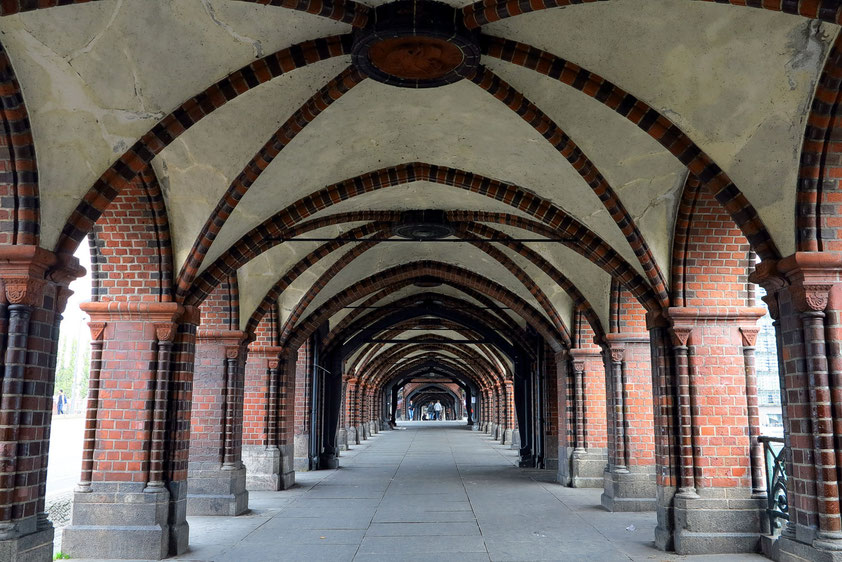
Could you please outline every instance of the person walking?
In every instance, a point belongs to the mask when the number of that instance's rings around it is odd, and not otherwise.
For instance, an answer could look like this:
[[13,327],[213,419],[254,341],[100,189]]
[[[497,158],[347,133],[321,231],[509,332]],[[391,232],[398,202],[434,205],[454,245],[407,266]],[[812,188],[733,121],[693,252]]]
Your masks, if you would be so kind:
[[434,406],[431,402],[427,407],[427,419],[430,420],[435,420],[435,410]]
[[412,401],[410,401],[408,405],[408,416],[407,421],[412,421],[413,419],[414,410],[414,406]]
[[443,417],[442,416],[442,412],[443,408],[440,402],[441,401],[436,401],[435,406],[434,404],[435,418],[438,421],[442,421]]
[[63,389],[60,389],[57,400],[57,414],[61,415],[66,414],[67,402],[67,396],[63,393]]

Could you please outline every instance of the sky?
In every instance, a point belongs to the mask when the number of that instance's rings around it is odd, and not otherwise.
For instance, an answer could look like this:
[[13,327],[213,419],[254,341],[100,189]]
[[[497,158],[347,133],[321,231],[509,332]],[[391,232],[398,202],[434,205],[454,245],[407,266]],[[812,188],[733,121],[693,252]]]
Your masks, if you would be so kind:
[[70,336],[72,332],[79,332],[80,342],[87,342],[91,338],[86,324],[90,317],[79,308],[80,303],[91,301],[92,288],[91,263],[88,239],[87,236],[79,246],[74,255],[78,258],[80,263],[86,269],[86,275],[72,282],[69,287],[73,294],[69,299],[63,315],[63,319],[60,328],[61,332],[71,331],[66,335]]

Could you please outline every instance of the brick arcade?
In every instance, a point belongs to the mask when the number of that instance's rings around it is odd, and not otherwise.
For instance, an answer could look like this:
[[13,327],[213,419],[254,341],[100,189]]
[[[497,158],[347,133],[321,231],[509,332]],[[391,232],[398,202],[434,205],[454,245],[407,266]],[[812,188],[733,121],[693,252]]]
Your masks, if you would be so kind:
[[[91,359],[81,474],[61,548],[75,558],[160,559],[186,552],[191,542],[188,516],[237,517],[249,511],[249,492],[289,490],[300,472],[337,468],[348,451],[380,432],[440,401],[447,415],[517,451],[519,467],[544,471],[560,486],[601,489],[604,511],[652,513],[655,546],[680,554],[761,552],[774,560],[842,560],[842,253],[840,219],[842,8],[836,0],[598,2],[485,0],[457,7],[426,0],[401,0],[372,7],[353,1],[76,2],[0,2],[0,285],[0,561],[51,560],[55,533],[44,506],[59,329],[71,281],[85,274],[73,253],[90,250],[94,291],[82,308],[90,317]],[[782,399],[788,520],[779,528],[770,517],[755,360],[758,320],[769,310],[774,321]]]

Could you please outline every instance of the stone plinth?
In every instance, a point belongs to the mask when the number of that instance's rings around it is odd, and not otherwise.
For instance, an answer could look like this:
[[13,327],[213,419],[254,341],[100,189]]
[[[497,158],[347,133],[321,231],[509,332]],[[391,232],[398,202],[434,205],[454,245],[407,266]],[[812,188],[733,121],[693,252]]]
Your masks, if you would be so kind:
[[206,467],[194,468],[191,463],[188,473],[187,515],[192,516],[235,516],[248,512],[248,493],[246,489],[247,469],[243,466],[238,468],[228,469],[224,467]]
[[632,468],[630,472],[616,472],[604,471],[604,491],[601,497],[601,504],[607,510],[613,512],[628,512],[655,511],[657,505],[656,498],[657,492],[655,474],[648,472],[640,472]]

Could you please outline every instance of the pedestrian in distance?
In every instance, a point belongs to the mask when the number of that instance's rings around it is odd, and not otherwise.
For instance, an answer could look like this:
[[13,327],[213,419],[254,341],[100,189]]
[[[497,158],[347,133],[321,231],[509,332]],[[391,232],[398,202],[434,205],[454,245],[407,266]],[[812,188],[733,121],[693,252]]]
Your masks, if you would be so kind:
[[442,421],[443,408],[440,402],[441,401],[436,401],[435,406],[434,404],[435,419],[438,421]]
[[62,389],[60,389],[57,400],[57,414],[61,415],[67,413],[67,398]]

